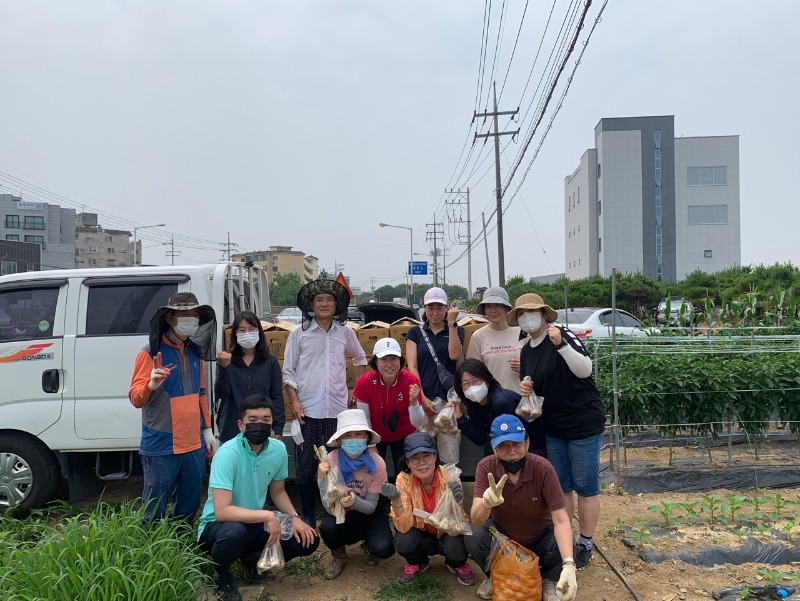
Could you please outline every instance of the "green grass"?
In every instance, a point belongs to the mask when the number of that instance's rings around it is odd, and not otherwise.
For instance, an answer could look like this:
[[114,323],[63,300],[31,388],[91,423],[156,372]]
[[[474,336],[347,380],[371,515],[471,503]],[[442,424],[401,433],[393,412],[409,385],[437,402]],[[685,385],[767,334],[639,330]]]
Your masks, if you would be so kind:
[[316,578],[323,578],[324,573],[324,569],[320,561],[321,553],[315,553],[308,556],[296,558],[286,563],[281,575],[287,577],[294,577],[301,580],[311,581]]
[[402,583],[395,578],[382,583],[374,594],[374,598],[378,601],[446,601],[451,599],[451,591],[446,585],[434,580],[426,575],[422,575],[410,583]]
[[187,537],[185,527],[173,522],[162,521],[144,524],[142,509],[131,504],[114,507],[100,503],[91,513],[64,516],[59,520],[46,512],[21,521],[4,515],[0,521],[0,596],[3,601],[120,601],[132,599],[146,599],[150,601],[197,601],[198,589],[207,583],[210,559],[200,554],[193,538]]

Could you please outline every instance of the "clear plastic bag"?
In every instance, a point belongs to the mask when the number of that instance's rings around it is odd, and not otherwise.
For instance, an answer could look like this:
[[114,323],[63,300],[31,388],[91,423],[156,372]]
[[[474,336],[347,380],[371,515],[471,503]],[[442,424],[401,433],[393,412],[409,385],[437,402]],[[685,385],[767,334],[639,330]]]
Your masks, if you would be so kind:
[[433,419],[433,424],[437,429],[439,433],[441,433],[452,436],[458,432],[458,429],[455,417],[455,409],[453,406],[449,406],[442,409]]
[[461,433],[457,430],[454,435],[449,435],[442,432],[437,433],[435,438],[438,455],[441,462],[449,464],[457,464],[460,459],[460,453]]
[[[338,467],[332,464],[326,478],[327,482],[326,491],[323,497],[323,501],[331,508],[331,512],[336,519],[337,525],[345,522],[345,510],[341,503],[341,499],[352,491],[344,482],[344,480]],[[327,461],[327,454],[324,446],[316,447],[316,454],[320,462]]]
[[[433,439],[435,439],[438,433],[438,429],[434,423],[436,416],[431,417],[426,415],[425,419],[421,425],[417,429],[417,431],[428,434]],[[442,409],[444,405],[444,401],[440,397],[436,397],[431,402],[432,409],[438,414]]]
[[[519,417],[529,422],[541,417],[544,397],[539,396],[532,392],[529,396],[522,397],[515,410],[515,414]],[[531,382],[530,376],[526,376],[523,380]]]
[[259,574],[269,571],[280,571],[284,569],[285,563],[284,556],[280,542],[277,542],[272,545],[267,544],[265,547],[257,564],[257,570]]
[[449,486],[452,482],[457,482],[461,473],[460,469],[453,464],[448,464],[443,467],[446,481],[448,485],[436,505],[426,522],[441,531],[451,536],[464,535],[471,535],[472,531],[466,515],[456,500]]
[[[288,540],[292,538],[293,532],[292,516],[278,511],[273,511],[279,523],[281,529],[280,540]],[[264,525],[264,530],[268,532],[269,530],[266,523]]]
[[295,419],[292,423],[290,432],[293,439],[296,445],[300,445],[304,443],[304,437],[302,433],[300,424],[299,420]]

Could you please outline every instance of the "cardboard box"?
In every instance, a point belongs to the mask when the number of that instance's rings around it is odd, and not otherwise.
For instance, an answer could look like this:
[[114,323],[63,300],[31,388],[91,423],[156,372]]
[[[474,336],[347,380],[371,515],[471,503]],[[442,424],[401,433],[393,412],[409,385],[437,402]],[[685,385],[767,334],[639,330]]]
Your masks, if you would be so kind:
[[363,325],[356,331],[357,337],[368,359],[372,357],[374,346],[377,341],[382,338],[391,336],[389,332],[390,325],[384,322],[378,321],[374,321]]
[[458,325],[464,328],[465,332],[465,338],[462,347],[462,354],[466,355],[470,340],[474,332],[484,327],[489,323],[488,319],[481,317],[466,317],[457,322]]
[[356,382],[355,367],[352,358],[346,358],[346,380],[348,389],[354,389]]
[[421,325],[422,322],[406,317],[407,318],[402,318],[394,322],[390,325],[390,332],[389,336],[397,341],[401,347],[401,351],[405,356],[405,351],[407,335],[408,332],[412,327]]
[[274,324],[270,324],[266,322],[262,322],[262,327],[265,334],[270,353],[276,356],[276,358],[283,361],[285,349],[289,334],[296,325],[284,322]]

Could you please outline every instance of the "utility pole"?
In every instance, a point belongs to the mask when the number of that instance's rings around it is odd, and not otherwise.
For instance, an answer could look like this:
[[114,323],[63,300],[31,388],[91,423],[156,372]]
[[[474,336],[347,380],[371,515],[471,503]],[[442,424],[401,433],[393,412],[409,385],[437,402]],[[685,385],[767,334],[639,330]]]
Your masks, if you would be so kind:
[[489,254],[488,247],[488,239],[486,231],[486,225],[485,216],[483,212],[482,214],[483,232],[486,257],[487,271],[488,287],[491,287],[491,275]]
[[433,243],[433,255],[434,259],[433,274],[433,283],[434,287],[439,287],[438,270],[438,257],[439,253],[438,248],[438,242],[440,238],[443,240],[442,224],[435,222],[426,224],[427,228],[432,228],[432,232],[431,230],[426,231],[426,241]]
[[235,243],[232,243],[230,239],[230,231],[227,234],[227,242],[220,244],[223,255],[223,259],[229,262],[231,261],[232,253],[233,250],[239,246]]
[[173,234],[170,242],[165,242],[161,244],[171,247],[169,251],[168,249],[165,254],[169,258],[171,258],[171,265],[175,266],[174,265],[174,257],[181,254],[180,251],[175,251],[174,236]]
[[464,237],[459,229],[458,233],[458,244],[467,244],[468,282],[468,291],[470,298],[473,294],[472,281],[471,244],[471,228],[470,205],[470,189],[468,188],[464,191],[460,189],[455,191],[451,188],[449,191],[445,190],[445,193],[451,195],[457,195],[456,200],[446,199],[445,201],[446,205],[452,205],[457,206],[466,205],[466,220],[462,219],[451,219],[449,223],[462,224],[466,224],[466,239],[464,242]]
[[499,286],[505,286],[504,253],[503,232],[502,209],[502,185],[500,173],[500,156],[499,137],[503,135],[509,135],[516,136],[521,130],[500,132],[498,130],[498,116],[507,115],[515,116],[519,110],[511,111],[498,111],[496,89],[496,83],[493,82],[494,108],[494,112],[474,113],[473,122],[476,117],[493,117],[494,133],[480,134],[475,133],[475,141],[479,138],[487,138],[494,135],[495,154],[496,196],[496,207],[498,254]]

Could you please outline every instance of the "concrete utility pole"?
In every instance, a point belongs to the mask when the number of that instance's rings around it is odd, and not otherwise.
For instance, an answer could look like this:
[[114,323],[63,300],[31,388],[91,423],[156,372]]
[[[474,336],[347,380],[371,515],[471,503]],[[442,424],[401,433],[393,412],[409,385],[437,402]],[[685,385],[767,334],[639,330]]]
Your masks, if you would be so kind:
[[432,232],[431,230],[426,231],[426,241],[433,243],[433,255],[434,259],[433,274],[433,283],[434,287],[439,287],[438,268],[438,241],[443,238],[442,224],[435,222],[426,224],[427,228],[432,228]]
[[486,256],[487,272],[487,278],[488,280],[487,287],[491,287],[491,275],[489,254],[488,247],[488,239],[486,231],[486,225],[485,216],[483,212],[482,214],[483,232]]
[[473,119],[480,117],[493,117],[494,132],[485,134],[475,134],[475,141],[479,138],[487,138],[494,135],[495,142],[496,207],[497,230],[498,248],[498,258],[499,286],[505,286],[504,253],[502,211],[502,186],[500,172],[500,156],[499,137],[503,135],[510,135],[514,136],[518,134],[520,130],[500,132],[498,130],[498,116],[507,115],[515,116],[519,110],[511,111],[498,111],[496,89],[496,83],[493,82],[494,108],[494,112],[474,113]]
[[230,241],[230,231],[227,234],[227,242],[220,245],[222,247],[223,259],[227,258],[227,261],[230,263],[233,249],[239,245]]
[[472,275],[471,271],[472,267],[471,258],[471,228],[470,205],[470,191],[468,187],[465,191],[461,190],[444,190],[447,195],[457,195],[456,200],[446,199],[445,201],[446,205],[452,205],[457,206],[466,205],[466,220],[462,219],[449,219],[449,223],[462,224],[466,224],[466,241],[462,235],[461,231],[457,232],[458,236],[458,244],[467,244],[468,284],[468,291],[470,298],[473,294],[472,281]]
[[181,254],[180,251],[175,251],[174,236],[171,236],[171,241],[162,243],[163,245],[171,247],[169,251],[168,249],[165,254],[169,258],[171,258],[171,265],[175,266],[174,265],[174,257]]

